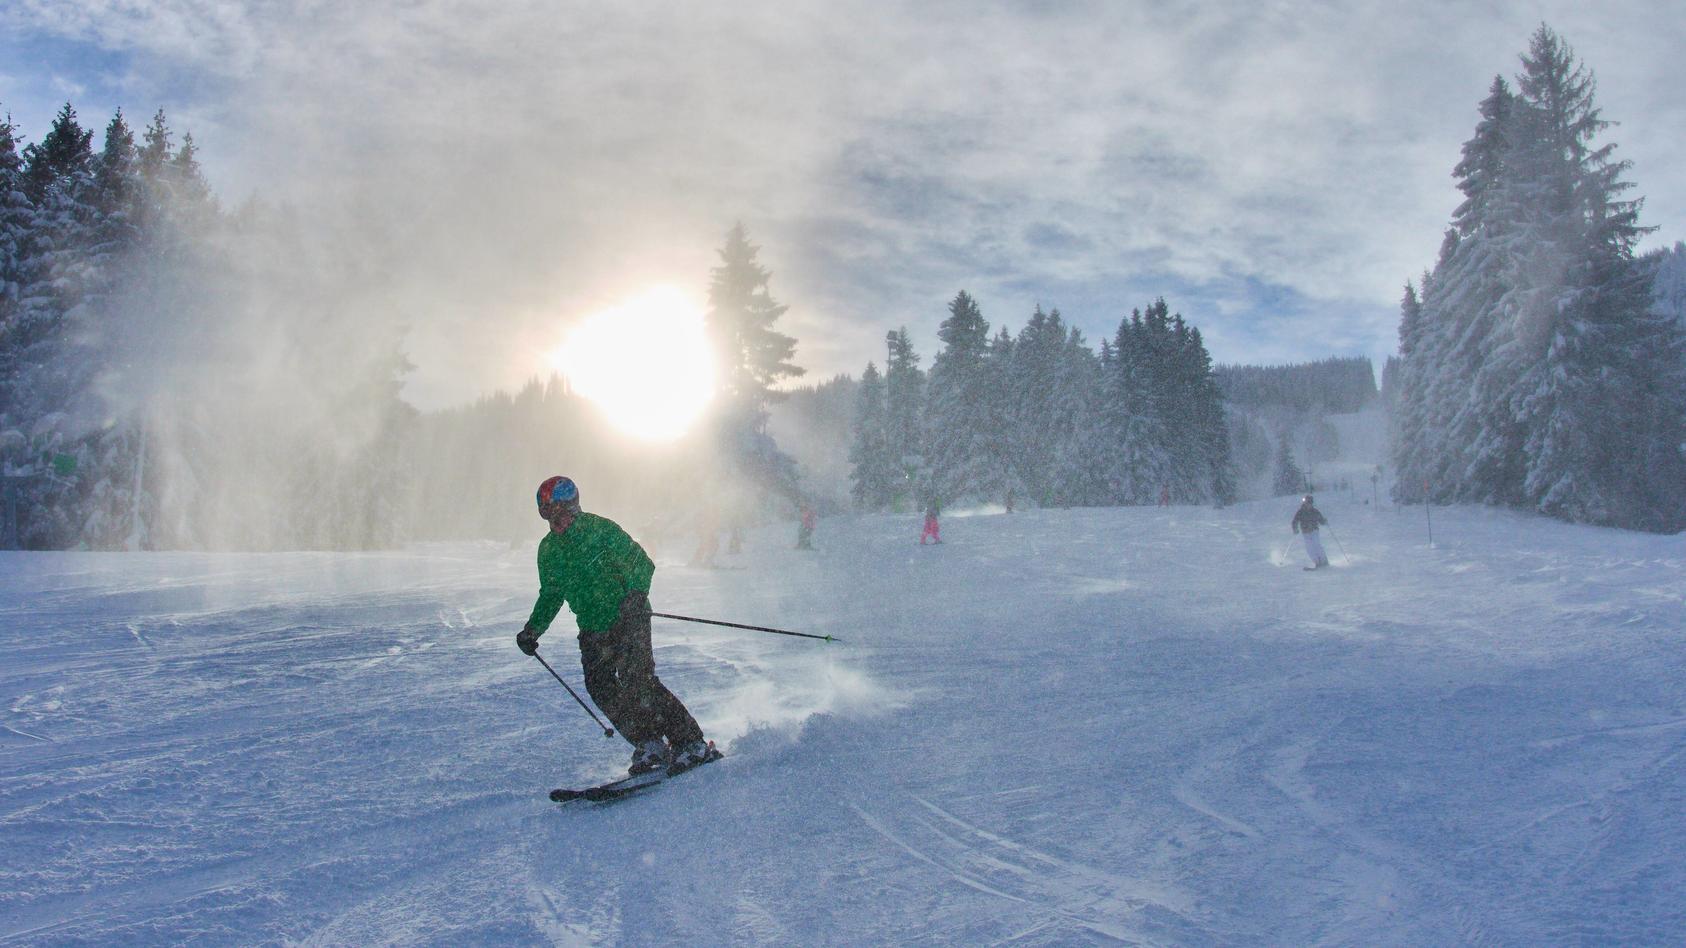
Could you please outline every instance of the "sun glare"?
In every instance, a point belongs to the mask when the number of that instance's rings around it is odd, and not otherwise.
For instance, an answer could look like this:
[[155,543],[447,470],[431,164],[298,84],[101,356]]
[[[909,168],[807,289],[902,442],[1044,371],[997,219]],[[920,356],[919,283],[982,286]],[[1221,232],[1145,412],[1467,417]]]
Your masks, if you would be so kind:
[[633,437],[651,441],[672,440],[686,433],[702,415],[713,394],[715,377],[704,330],[702,310],[674,288],[658,288],[610,309],[595,314],[570,333],[555,360],[574,391],[596,403],[614,426]]

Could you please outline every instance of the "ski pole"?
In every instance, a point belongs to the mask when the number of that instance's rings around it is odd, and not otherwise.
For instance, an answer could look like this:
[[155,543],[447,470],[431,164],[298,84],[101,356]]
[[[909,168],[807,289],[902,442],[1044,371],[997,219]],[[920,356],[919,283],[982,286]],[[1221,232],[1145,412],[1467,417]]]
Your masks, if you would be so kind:
[[1332,529],[1328,528],[1331,536],[1336,542],[1341,551],[1343,557],[1349,566],[1352,566],[1350,557],[1345,550],[1344,545],[1339,539]]
[[842,641],[830,635],[819,635],[785,630],[776,628],[751,625],[666,613],[652,612],[648,614],[653,616],[697,623],[714,625],[784,635],[810,638],[831,642],[837,642]]
[[535,651],[532,656],[539,661],[556,679],[604,731],[605,737],[614,737],[614,730],[604,725],[597,715],[579,696],[555,670]]

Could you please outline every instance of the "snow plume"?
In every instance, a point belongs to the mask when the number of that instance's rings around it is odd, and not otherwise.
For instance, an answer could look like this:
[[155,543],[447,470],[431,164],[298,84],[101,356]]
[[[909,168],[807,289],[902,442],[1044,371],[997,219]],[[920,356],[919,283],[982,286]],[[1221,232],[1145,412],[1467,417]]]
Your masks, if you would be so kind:
[[984,504],[945,511],[943,515],[952,518],[964,518],[978,516],[989,516],[1005,514],[1007,510],[1003,504]]
[[151,497],[147,546],[208,549],[367,548],[391,542],[393,497],[383,496],[383,482],[391,476],[392,443],[408,410],[396,397],[402,370],[399,315],[384,296],[382,276],[357,249],[367,236],[308,225],[291,215],[251,207],[231,217],[205,219],[170,236],[170,245],[142,270],[146,285],[132,295],[118,330],[131,357],[109,380],[104,393],[114,416],[133,418],[145,447],[135,466]]
[[781,743],[795,740],[808,720],[821,715],[842,718],[871,718],[895,712],[909,705],[916,697],[910,693],[890,691],[866,673],[831,656],[790,660],[750,670],[741,684],[695,709],[710,735],[722,742],[743,739]]

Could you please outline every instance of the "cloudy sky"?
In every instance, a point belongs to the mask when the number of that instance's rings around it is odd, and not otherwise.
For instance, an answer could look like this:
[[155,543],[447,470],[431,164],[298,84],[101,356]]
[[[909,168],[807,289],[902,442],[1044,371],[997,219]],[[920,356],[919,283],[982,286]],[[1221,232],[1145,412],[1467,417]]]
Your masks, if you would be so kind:
[[408,327],[412,402],[436,408],[534,375],[569,324],[660,282],[701,297],[724,231],[741,219],[759,246],[811,376],[855,372],[881,355],[884,331],[909,326],[928,363],[946,301],[962,287],[978,297],[991,324],[1019,327],[1035,305],[1058,308],[1096,343],[1130,310],[1161,296],[1202,328],[1218,361],[1268,363],[1391,351],[1401,285],[1430,263],[1456,197],[1449,174],[1493,75],[1513,75],[1532,29],[1549,22],[1597,75],[1600,104],[1645,204],[1649,248],[1686,239],[1685,21],[1676,2],[1452,2],[856,3],[569,3],[556,0],[412,0],[384,5],[310,0],[9,0],[0,11],[0,103],[33,142],[66,99],[95,127],[121,106],[139,126],[159,106],[196,139],[215,190],[230,205],[254,194],[319,214],[380,283],[369,296]]

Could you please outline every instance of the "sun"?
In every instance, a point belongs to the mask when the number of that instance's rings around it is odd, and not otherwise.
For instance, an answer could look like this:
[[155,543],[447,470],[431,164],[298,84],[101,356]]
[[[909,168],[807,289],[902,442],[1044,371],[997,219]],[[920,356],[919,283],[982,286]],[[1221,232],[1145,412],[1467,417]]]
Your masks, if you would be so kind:
[[660,287],[589,317],[570,333],[554,360],[574,391],[595,403],[614,427],[635,438],[651,441],[671,441],[690,431],[706,409],[715,389],[715,371],[705,334],[702,310],[676,289]]

